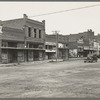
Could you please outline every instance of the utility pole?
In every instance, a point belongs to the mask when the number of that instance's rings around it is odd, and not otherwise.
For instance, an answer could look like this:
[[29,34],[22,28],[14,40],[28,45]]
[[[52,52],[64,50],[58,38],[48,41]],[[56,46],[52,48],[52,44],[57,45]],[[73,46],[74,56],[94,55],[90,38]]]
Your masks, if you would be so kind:
[[98,56],[99,54],[99,35],[98,33],[97,42],[98,47],[97,54]]
[[[2,45],[2,32],[3,34],[2,30],[3,24],[1,24],[0,27],[0,63],[2,63],[2,53],[1,55],[2,51],[1,47]],[[1,23],[2,23],[2,22],[1,21]]]
[[56,61],[57,63],[58,55],[58,35],[59,31],[53,31],[56,36]]
[[25,57],[24,58],[25,62],[28,61],[27,50],[26,51],[27,45],[27,40],[26,42],[27,36],[27,28],[26,23],[28,16],[25,14],[23,14],[24,22],[23,30],[24,32],[24,49]]
[[27,59],[27,53],[26,49],[27,47],[27,43],[26,38],[27,40],[26,33],[26,26],[25,24],[23,28],[24,36],[24,55],[25,53],[24,59],[26,63]]

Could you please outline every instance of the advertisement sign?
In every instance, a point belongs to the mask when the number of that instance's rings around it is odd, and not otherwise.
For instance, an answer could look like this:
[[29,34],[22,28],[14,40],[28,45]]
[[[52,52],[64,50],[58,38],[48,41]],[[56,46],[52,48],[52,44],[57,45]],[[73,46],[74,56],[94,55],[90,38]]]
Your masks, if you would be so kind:
[[44,44],[49,45],[56,45],[56,43],[52,42],[47,42]]
[[84,46],[84,50],[89,50],[89,46]]
[[83,42],[84,44],[83,39],[80,39],[76,42],[79,43],[83,44]]
[[83,46],[78,46],[78,48],[83,48]]
[[58,44],[58,48],[64,48],[64,44],[60,43]]
[[56,50],[45,50],[45,52],[56,52]]

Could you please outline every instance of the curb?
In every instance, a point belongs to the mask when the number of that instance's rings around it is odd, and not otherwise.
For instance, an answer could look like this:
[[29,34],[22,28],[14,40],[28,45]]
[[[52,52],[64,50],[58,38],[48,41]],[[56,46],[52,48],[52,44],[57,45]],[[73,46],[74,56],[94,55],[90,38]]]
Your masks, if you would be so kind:
[[[8,64],[0,64],[0,67],[9,67],[16,66],[25,65],[23,66],[27,65],[26,66],[30,64],[33,64],[31,65],[35,64],[48,63],[53,63],[57,61],[54,60],[46,60],[42,61],[38,61],[28,62],[23,63],[25,62],[19,63],[14,63],[10,64],[12,63]],[[84,60],[84,58],[69,58],[68,60],[64,61],[62,59],[58,59],[57,63],[58,62],[62,62],[73,61],[80,60]]]

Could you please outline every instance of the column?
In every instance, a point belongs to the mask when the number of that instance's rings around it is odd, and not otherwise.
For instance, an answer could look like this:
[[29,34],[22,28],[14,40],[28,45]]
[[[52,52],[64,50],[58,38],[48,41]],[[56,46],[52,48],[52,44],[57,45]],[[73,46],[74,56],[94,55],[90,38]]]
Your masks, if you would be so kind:
[[32,26],[31,33],[31,37],[35,38],[34,37],[34,28]]
[[39,38],[39,29],[37,27],[36,32],[36,38]]
[[25,36],[28,37],[28,26],[25,25]]

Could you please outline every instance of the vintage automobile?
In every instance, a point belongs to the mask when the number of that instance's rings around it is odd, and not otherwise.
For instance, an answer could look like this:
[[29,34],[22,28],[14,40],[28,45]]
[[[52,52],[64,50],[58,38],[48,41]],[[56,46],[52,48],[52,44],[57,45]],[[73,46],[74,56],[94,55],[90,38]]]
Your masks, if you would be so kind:
[[87,57],[84,61],[84,63],[89,62],[93,63],[91,62],[97,62],[98,60],[97,56],[95,55]]

